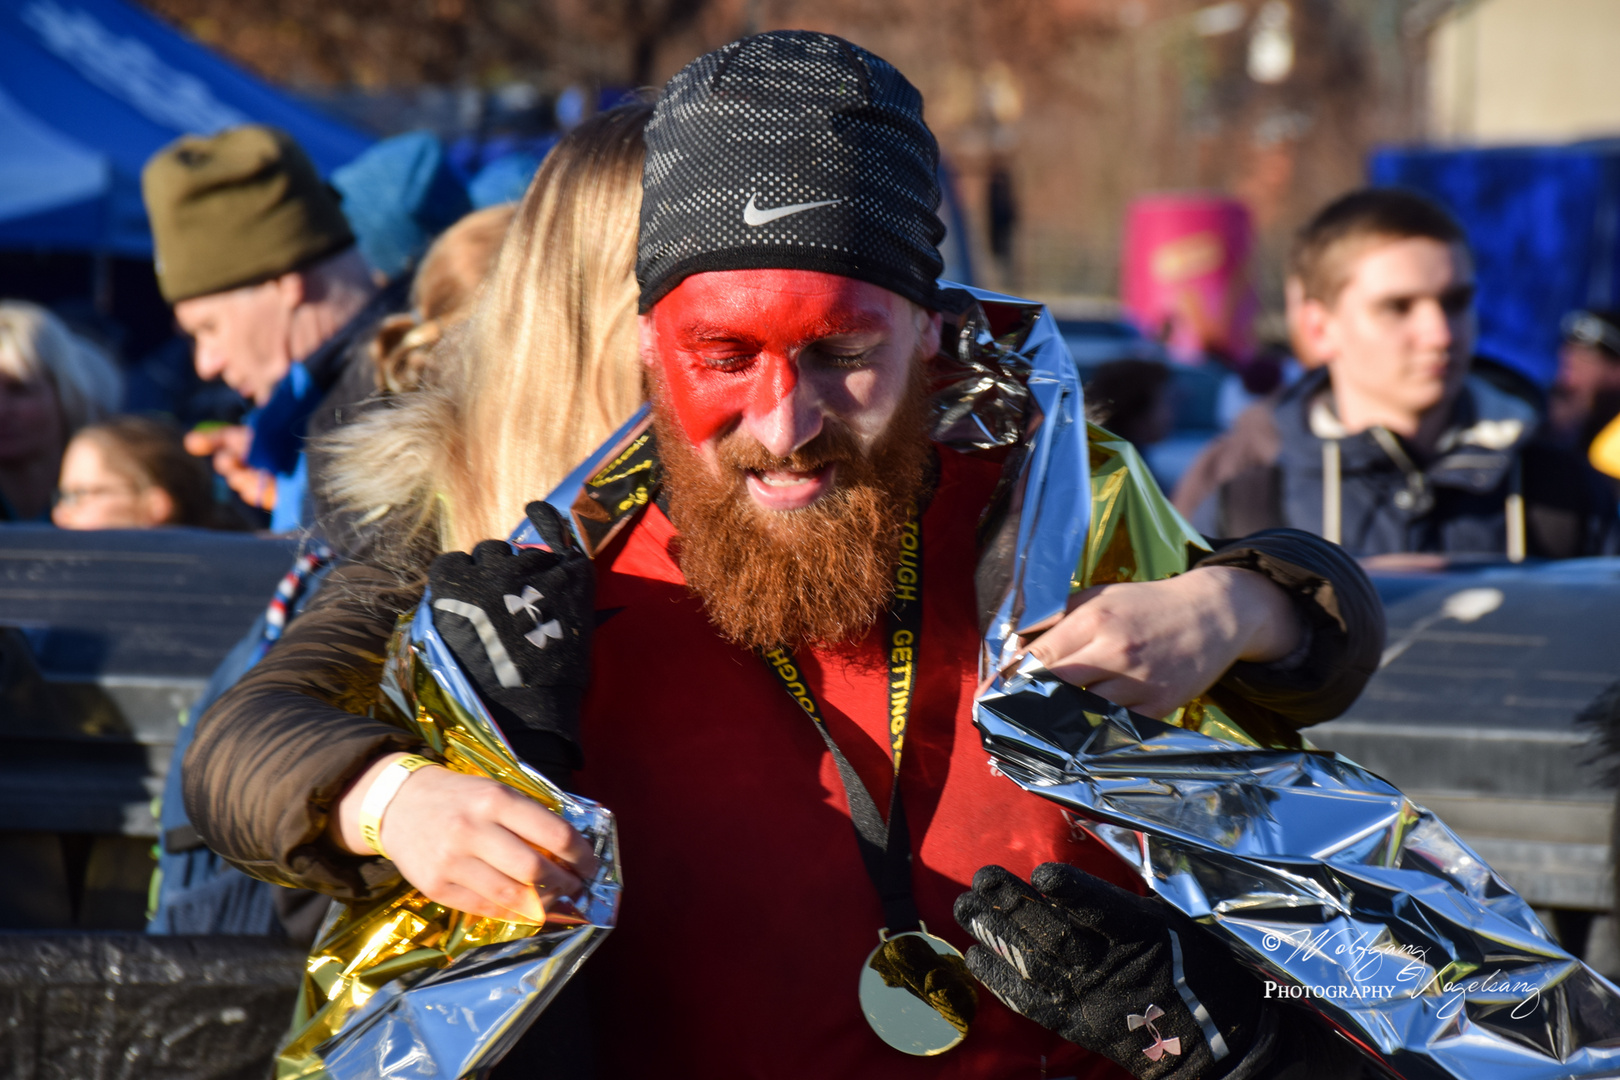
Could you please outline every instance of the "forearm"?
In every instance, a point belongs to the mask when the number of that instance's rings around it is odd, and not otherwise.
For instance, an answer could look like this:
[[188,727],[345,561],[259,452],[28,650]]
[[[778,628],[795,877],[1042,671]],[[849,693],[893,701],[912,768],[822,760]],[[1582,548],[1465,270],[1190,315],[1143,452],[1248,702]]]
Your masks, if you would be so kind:
[[1215,602],[1211,610],[1222,613],[1230,619],[1229,633],[1240,642],[1238,662],[1266,665],[1288,657],[1307,639],[1308,623],[1291,595],[1264,575],[1249,569],[1228,565],[1200,565],[1189,571],[1185,578],[1187,582],[1199,582]]
[[250,874],[282,884],[308,887],[346,898],[365,896],[393,879],[393,869],[376,858],[365,858],[333,842],[327,832],[329,813],[347,787],[381,755],[413,748],[418,741],[399,729],[363,715],[375,692],[395,610],[409,599],[390,594],[391,579],[365,568],[344,566],[335,571],[309,609],[291,623],[277,647],[200,718],[196,739],[184,762],[183,786],[188,815],[208,846]]
[[326,827],[327,838],[335,846],[352,855],[365,856],[374,854],[362,831],[361,809],[372,786],[381,774],[391,765],[407,756],[403,751],[391,751],[372,758],[358,774],[346,784],[329,815]]

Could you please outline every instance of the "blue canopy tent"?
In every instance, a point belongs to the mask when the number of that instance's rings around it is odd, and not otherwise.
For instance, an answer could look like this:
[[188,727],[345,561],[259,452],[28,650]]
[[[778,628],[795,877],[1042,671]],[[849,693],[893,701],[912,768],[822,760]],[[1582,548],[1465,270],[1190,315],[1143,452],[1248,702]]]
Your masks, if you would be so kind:
[[1561,317],[1575,307],[1620,307],[1620,147],[1611,142],[1558,146],[1469,149],[1391,149],[1373,155],[1369,172],[1373,184],[1406,186],[1427,193],[1448,207],[1464,225],[1474,252],[1478,285],[1479,353],[1507,363],[1545,385],[1556,372]]
[[0,248],[87,250],[137,257],[149,256],[151,243],[139,186],[140,170],[150,155],[183,133],[205,134],[246,122],[268,123],[288,131],[304,147],[324,175],[367,149],[371,139],[312,110],[122,0],[5,0],[0,5]]

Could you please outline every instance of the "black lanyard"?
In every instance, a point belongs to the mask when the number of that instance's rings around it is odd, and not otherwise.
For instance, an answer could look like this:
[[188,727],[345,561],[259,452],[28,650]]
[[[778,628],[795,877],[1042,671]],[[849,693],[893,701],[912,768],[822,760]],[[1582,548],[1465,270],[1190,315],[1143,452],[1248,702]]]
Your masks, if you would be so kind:
[[829,732],[817,701],[789,650],[779,648],[763,654],[768,667],[779,677],[789,694],[814,723],[834,759],[845,793],[863,862],[881,900],[887,929],[892,935],[918,929],[920,922],[912,894],[910,838],[900,791],[900,762],[915,686],[916,661],[921,637],[923,568],[921,534],[916,507],[912,508],[904,527],[885,639],[888,680],[887,694],[891,756],[894,773],[887,824],[879,814],[873,798]]

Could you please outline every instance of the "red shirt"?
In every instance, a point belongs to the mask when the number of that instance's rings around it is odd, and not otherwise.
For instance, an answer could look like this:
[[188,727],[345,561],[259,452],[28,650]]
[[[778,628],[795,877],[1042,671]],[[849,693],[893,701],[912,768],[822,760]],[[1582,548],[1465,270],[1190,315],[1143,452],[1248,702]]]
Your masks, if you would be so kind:
[[[1124,1071],[1013,1013],[981,987],[977,1018],[963,1044],[936,1058],[915,1058],[888,1047],[869,1028],[858,1004],[857,978],[884,922],[878,898],[861,860],[836,766],[814,727],[759,657],[718,637],[669,552],[675,528],[654,505],[599,557],[592,683],[585,705],[581,791],[609,806],[618,817],[626,886],[619,925],[587,967],[603,1077],[695,1076],[827,1080],[970,1077],[981,1080],[1124,1076]],[[999,473],[996,467],[942,449],[940,484],[922,520],[925,588],[918,675],[902,762],[902,792],[913,842],[915,902],[928,929],[965,952],[972,942],[952,919],[952,905],[979,867],[995,862],[1025,877],[1042,861],[1063,860],[1133,888],[1127,870],[1100,846],[1070,826],[1058,808],[993,773],[971,720],[979,641],[973,582],[975,524]],[[799,665],[822,706],[828,728],[881,807],[887,807],[892,775],[888,754],[886,677],[879,624],[853,657],[799,652]]]

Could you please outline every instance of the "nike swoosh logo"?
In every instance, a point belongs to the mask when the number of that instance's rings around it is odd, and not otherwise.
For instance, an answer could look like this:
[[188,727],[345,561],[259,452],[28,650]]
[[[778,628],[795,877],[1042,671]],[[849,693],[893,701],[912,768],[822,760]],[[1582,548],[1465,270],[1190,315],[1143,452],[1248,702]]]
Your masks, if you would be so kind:
[[757,195],[751,195],[743,213],[744,223],[751,227],[759,227],[781,218],[815,208],[833,205],[842,201],[842,198],[820,201],[792,204],[769,209],[759,209],[756,204]]

